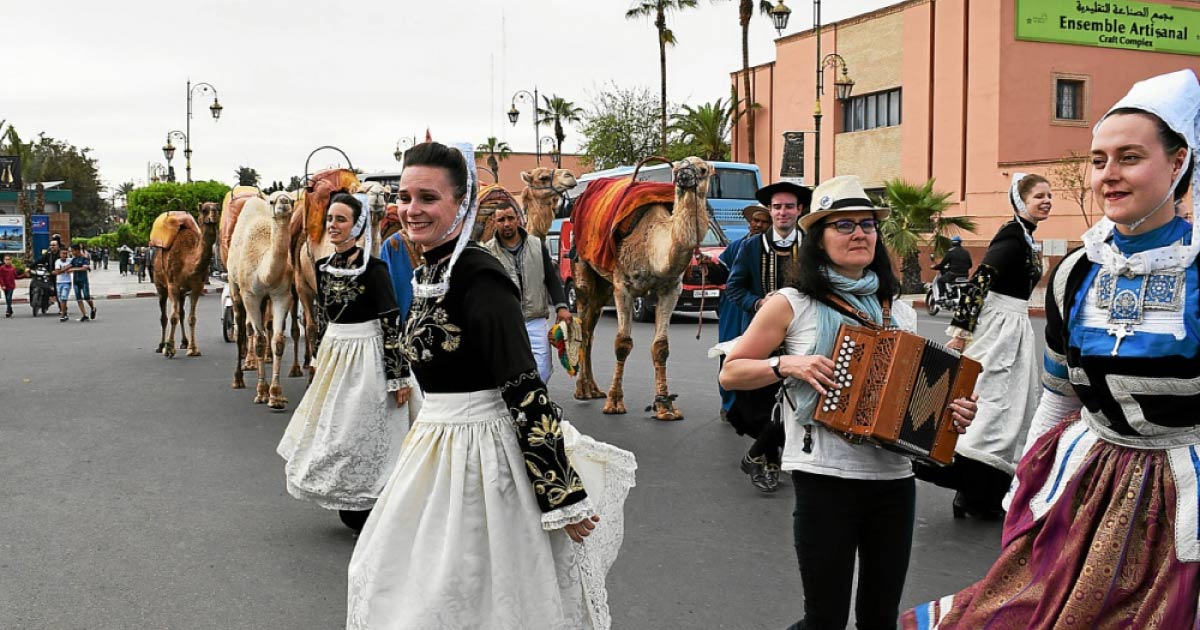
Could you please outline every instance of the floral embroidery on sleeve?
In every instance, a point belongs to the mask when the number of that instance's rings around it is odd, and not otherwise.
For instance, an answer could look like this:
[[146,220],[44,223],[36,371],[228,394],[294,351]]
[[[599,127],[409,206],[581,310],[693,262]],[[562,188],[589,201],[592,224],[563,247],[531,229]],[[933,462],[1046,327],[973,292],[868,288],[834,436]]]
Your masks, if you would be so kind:
[[533,485],[539,506],[543,513],[566,507],[585,500],[587,495],[580,477],[572,466],[566,453],[561,423],[562,409],[550,401],[545,387],[535,371],[531,370],[508,380],[501,388],[501,393],[515,421],[528,475]]

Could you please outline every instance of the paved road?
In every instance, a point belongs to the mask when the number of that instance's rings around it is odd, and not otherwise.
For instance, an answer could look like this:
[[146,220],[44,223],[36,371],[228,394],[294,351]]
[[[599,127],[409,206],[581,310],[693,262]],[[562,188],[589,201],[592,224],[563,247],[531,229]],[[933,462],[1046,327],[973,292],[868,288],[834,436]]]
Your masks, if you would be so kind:
[[[355,540],[334,515],[286,496],[275,446],[290,416],[251,404],[252,390],[229,390],[233,349],[219,338],[219,298],[201,299],[201,357],[166,360],[152,352],[158,341],[156,301],[145,299],[101,302],[99,321],[61,323],[24,314],[0,322],[0,622],[2,629],[333,629],[344,623],[345,567]],[[638,454],[638,484],[628,500],[625,546],[609,578],[615,628],[640,630],[784,628],[801,613],[799,579],[791,543],[791,487],[788,481],[774,496],[757,493],[736,465],[748,442],[718,420],[714,362],[704,356],[717,331],[710,319],[696,341],[696,319],[680,316],[672,327],[671,383],[688,418],[680,423],[657,423],[640,411],[652,398],[648,345],[651,326],[638,323],[626,387],[630,415],[603,417],[599,401],[574,402],[571,381],[560,373],[551,382],[552,393],[582,430]],[[904,603],[912,604],[961,588],[980,576],[997,552],[999,525],[950,519],[949,492],[921,483],[915,548]],[[597,370],[609,375],[615,319],[609,314],[601,324]],[[284,384],[293,408],[304,392],[301,379]],[[922,324],[923,333],[938,337],[947,320],[944,316]]]

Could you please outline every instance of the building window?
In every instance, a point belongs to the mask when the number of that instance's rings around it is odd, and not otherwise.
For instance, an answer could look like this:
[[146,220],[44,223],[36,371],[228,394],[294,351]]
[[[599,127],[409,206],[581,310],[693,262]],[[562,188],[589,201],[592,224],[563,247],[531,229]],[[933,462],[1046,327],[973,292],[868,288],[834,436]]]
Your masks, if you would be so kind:
[[1059,120],[1084,120],[1084,92],[1085,84],[1084,80],[1059,78],[1056,82],[1055,95],[1055,118]]
[[853,97],[843,102],[843,132],[860,131],[882,127],[894,126],[901,124],[901,89],[896,89]]

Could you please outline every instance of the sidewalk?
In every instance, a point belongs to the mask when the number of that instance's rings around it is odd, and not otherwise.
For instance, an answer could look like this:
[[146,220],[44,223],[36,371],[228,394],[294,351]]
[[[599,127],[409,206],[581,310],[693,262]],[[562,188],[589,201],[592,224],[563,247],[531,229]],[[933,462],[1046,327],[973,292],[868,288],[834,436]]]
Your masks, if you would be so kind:
[[[93,298],[98,300],[149,297],[157,297],[155,285],[147,279],[139,283],[137,276],[133,274],[121,276],[116,262],[109,262],[109,269],[92,270],[89,274],[89,283]],[[27,304],[29,279],[17,280],[17,289],[14,294],[13,303]],[[211,276],[206,284],[204,293],[219,292],[225,284],[219,279]]]

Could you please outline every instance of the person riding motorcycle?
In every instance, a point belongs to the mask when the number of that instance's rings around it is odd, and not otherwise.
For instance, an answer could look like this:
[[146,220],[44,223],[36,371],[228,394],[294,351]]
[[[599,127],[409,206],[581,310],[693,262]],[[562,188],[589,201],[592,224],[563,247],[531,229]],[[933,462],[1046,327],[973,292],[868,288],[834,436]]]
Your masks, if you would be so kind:
[[940,272],[937,279],[938,291],[940,295],[946,295],[948,284],[968,277],[973,263],[969,252],[961,246],[962,240],[958,235],[951,237],[951,247],[940,262],[931,268]]

